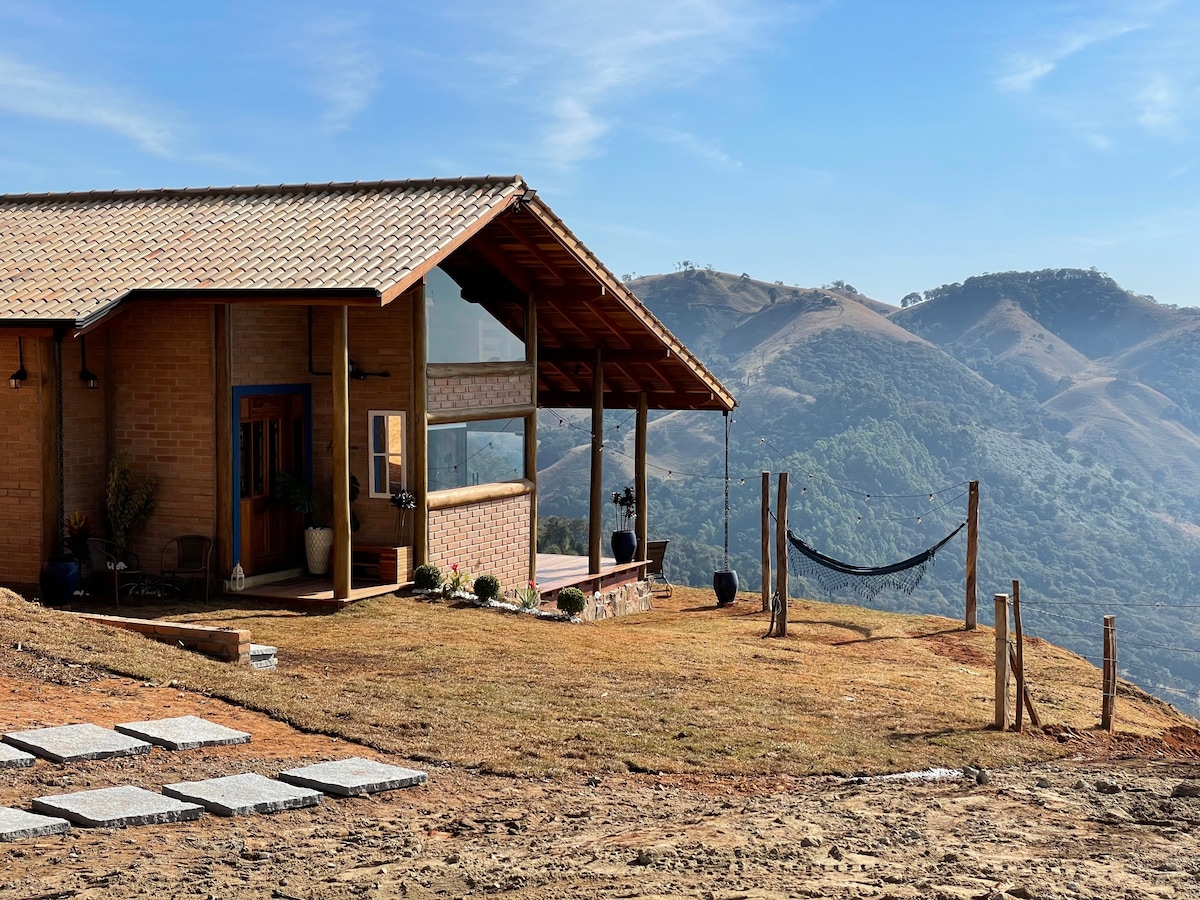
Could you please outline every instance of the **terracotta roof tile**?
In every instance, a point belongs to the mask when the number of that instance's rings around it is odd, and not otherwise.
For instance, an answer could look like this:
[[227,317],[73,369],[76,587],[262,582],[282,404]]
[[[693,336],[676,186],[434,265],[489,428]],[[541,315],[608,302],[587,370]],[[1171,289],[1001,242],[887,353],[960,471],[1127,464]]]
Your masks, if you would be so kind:
[[519,176],[268,187],[130,191],[0,196],[0,320],[85,319],[94,317],[135,289],[366,289],[385,292],[449,248],[459,235],[527,189]]

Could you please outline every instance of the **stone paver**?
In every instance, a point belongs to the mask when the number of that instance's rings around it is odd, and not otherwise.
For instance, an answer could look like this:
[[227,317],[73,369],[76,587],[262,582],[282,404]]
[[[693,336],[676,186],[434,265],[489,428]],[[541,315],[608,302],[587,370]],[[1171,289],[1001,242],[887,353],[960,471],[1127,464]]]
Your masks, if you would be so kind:
[[191,715],[155,720],[118,724],[114,726],[116,731],[171,750],[183,750],[214,746],[222,746],[249,743],[252,735]]
[[124,786],[37,798],[32,801],[32,808],[37,812],[63,817],[76,824],[94,827],[120,827],[194,820],[203,814],[203,807],[133,786]]
[[4,742],[39,756],[58,762],[100,759],[150,752],[150,744],[93,724],[78,724],[7,733],[2,736]]
[[163,786],[163,793],[170,797],[200,804],[211,812],[226,816],[244,815],[255,812],[266,813],[317,805],[323,796],[319,791],[306,789],[251,773],[193,782],[184,782]]
[[426,772],[386,764],[363,758],[349,758],[283,771],[279,776],[282,781],[342,796],[353,796],[408,787],[427,782]]
[[39,815],[21,810],[7,807],[0,807],[0,841],[10,841],[33,837],[39,837],[63,833],[70,829],[70,824],[66,819]]
[[8,744],[0,743],[0,768],[12,768],[33,766],[35,760],[34,756]]

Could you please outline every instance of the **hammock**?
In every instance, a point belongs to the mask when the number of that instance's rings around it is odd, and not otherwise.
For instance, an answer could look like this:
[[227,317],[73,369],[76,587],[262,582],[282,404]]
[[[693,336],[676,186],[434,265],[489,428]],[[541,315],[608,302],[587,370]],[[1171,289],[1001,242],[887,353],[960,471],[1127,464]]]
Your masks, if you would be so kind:
[[867,567],[850,565],[820,553],[798,537],[789,528],[787,535],[793,550],[791,556],[799,575],[815,578],[822,588],[831,594],[847,589],[866,602],[872,602],[881,591],[890,588],[909,594],[917,587],[937,552],[967,526],[965,522],[950,534],[932,547],[903,561],[882,567]]

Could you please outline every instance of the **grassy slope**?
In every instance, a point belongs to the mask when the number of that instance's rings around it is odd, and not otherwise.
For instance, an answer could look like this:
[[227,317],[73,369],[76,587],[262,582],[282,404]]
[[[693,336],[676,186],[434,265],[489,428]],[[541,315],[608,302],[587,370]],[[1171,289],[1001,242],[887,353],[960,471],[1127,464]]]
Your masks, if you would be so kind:
[[[308,729],[349,738],[400,755],[509,772],[656,770],[743,774],[783,774],[877,772],[969,763],[994,766],[1061,755],[1073,749],[1045,735],[992,732],[991,631],[963,632],[954,621],[794,600],[788,640],[763,639],[767,618],[746,595],[726,611],[714,609],[709,591],[677,589],[674,598],[652,612],[587,626],[567,626],[402,598],[381,598],[329,616],[227,607],[198,611],[146,609],[182,620],[250,629],[254,639],[280,647],[279,672],[254,673],[37,607],[0,591],[2,653],[23,650],[222,697]],[[1100,675],[1088,662],[1042,641],[1029,643],[1025,657],[1044,720],[1082,730],[1096,726],[1100,701]],[[1157,734],[1185,721],[1167,706],[1130,688],[1117,700],[1119,726],[1140,734]]]

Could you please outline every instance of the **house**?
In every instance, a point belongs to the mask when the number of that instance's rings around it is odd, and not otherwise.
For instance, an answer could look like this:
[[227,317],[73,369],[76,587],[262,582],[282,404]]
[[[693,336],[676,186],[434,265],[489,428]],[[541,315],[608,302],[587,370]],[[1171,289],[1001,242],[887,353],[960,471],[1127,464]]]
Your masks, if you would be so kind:
[[[648,409],[731,410],[734,397],[580,242],[520,177],[478,178],[0,196],[0,361],[15,373],[0,394],[0,520],[6,532],[0,583],[30,584],[61,537],[64,516],[78,510],[103,523],[106,470],[115,453],[127,450],[133,470],[157,477],[156,510],[133,544],[149,570],[166,540],[199,532],[215,538],[215,574],[226,578],[238,563],[249,577],[300,567],[302,520],[271,496],[280,471],[310,479],[333,527],[332,596],[349,596],[353,544],[411,547],[410,565],[463,563],[472,573],[492,572],[510,587],[537,577],[536,408],[585,407],[600,424],[605,408],[638,410],[640,527],[645,540],[645,434]],[[593,447],[589,573],[600,572],[600,446]],[[418,503],[403,536],[388,497],[405,487]],[[352,510],[362,526],[352,536],[349,475],[361,486]]]

